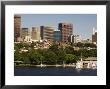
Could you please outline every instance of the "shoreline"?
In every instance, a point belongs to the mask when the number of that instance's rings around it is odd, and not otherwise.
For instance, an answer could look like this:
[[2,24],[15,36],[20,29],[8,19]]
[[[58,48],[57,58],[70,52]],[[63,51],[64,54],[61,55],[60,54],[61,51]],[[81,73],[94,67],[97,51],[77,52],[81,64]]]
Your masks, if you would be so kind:
[[37,68],[58,68],[56,67],[61,68],[71,68],[80,70],[83,69],[98,69],[96,68],[89,68],[85,67],[81,68],[76,68],[76,66],[74,65],[64,65],[66,66],[62,65],[56,65],[58,66],[54,65],[45,65],[47,66],[43,65],[42,66],[40,65],[21,65],[23,66],[19,65],[15,65],[17,66],[14,66],[14,68],[32,68],[30,67]]
[[26,64],[22,65],[14,65],[14,67],[75,67],[75,65],[35,65]]
[[23,68],[24,67],[25,68],[26,67],[30,68],[28,67],[32,68],[30,67],[37,67],[35,68],[39,67],[43,68],[41,67],[45,68],[48,67],[46,68],[51,67],[61,67],[65,68],[70,67],[74,68],[79,69],[85,69],[85,68],[90,69],[98,69],[93,67],[93,68],[82,67],[84,68],[81,68],[76,68],[76,65],[65,65],[67,64],[63,65],[33,65],[27,64],[23,64],[21,65],[14,65],[15,68],[18,68],[16,67],[21,68],[19,67]]

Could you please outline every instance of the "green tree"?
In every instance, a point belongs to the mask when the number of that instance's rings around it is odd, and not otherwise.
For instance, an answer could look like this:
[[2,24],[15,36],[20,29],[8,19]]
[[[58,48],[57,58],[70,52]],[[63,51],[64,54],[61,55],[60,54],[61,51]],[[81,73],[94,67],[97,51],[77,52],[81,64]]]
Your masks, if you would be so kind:
[[29,57],[27,52],[22,52],[21,55],[21,61],[23,61],[23,63],[27,64],[31,64],[30,63]]
[[74,48],[71,46],[69,46],[65,48],[66,55],[67,54],[73,54],[74,52]]
[[78,59],[79,61],[78,57],[72,54],[66,54],[66,56],[65,60],[67,64],[70,63],[76,62]]
[[53,43],[49,48],[50,50],[56,53],[58,50],[58,46],[54,41]]
[[45,63],[50,64],[56,64],[57,56],[53,51],[47,50],[47,51],[44,55],[44,59]]
[[88,51],[88,57],[97,57],[97,50],[96,49],[92,49]]
[[35,63],[36,55],[35,51],[36,50],[32,49],[30,50],[29,51],[28,56],[31,64],[34,64]]
[[23,48],[24,47],[24,43],[23,42],[21,43],[16,43],[13,45],[19,49]]
[[85,42],[84,47],[87,47],[96,48],[96,45],[92,43],[86,43]]
[[40,64],[43,63],[44,59],[44,57],[40,54],[36,52],[35,55],[34,59],[36,64]]
[[77,45],[77,47],[81,47],[80,48],[84,47],[84,44],[80,42],[78,42]]
[[57,54],[58,58],[58,63],[61,64],[62,64],[63,61],[65,61],[66,54],[65,50],[61,48],[62,49],[59,49]]
[[21,54],[20,52],[19,54],[19,50],[16,50],[14,53],[14,61],[20,61],[22,57]]

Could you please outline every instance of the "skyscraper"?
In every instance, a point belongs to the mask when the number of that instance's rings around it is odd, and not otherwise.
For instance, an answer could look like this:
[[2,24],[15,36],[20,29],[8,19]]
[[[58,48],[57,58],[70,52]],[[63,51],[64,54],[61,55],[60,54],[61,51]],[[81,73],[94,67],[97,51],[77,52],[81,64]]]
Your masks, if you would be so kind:
[[36,27],[32,27],[32,30],[31,37],[33,41],[39,41],[40,39],[40,28]]
[[64,42],[68,42],[68,37],[73,34],[73,25],[68,23],[59,23],[58,28],[61,32],[61,41]]
[[51,40],[51,42],[54,38],[54,29],[52,27],[46,26],[42,26],[40,27],[41,33],[41,39],[44,40]]
[[95,32],[93,28],[92,40],[92,43],[97,44],[97,33],[96,30]]
[[29,35],[29,33],[28,28],[22,28],[20,33],[22,33],[20,35],[23,40],[25,39],[25,37]]
[[18,40],[17,41],[18,37],[20,37],[20,33],[21,21],[21,17],[18,15],[14,15],[14,42],[17,42]]

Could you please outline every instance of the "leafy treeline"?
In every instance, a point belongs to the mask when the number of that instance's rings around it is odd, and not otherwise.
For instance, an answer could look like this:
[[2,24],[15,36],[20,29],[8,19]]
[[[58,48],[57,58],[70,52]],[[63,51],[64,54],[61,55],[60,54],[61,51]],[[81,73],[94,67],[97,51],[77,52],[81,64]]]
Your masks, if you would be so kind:
[[[64,48],[63,46],[59,48],[57,44],[55,43],[52,44],[49,49],[34,49],[34,47],[35,43],[28,44],[26,43],[17,43],[19,44],[15,44],[14,60],[17,61],[23,61],[24,64],[33,64],[38,65],[36,64],[41,64],[41,62],[44,64],[63,64],[64,61],[66,64],[71,63],[77,62],[77,60],[80,60],[81,54],[82,52],[82,57],[86,58],[89,57],[96,57],[97,55],[97,49],[92,49],[88,50],[83,48],[82,49],[80,42],[79,44],[73,44],[76,46],[72,46],[74,45],[72,44]],[[28,49],[28,52],[20,52],[20,49],[23,48],[25,47],[25,49]],[[81,47],[79,50],[74,50],[74,47],[78,47],[78,46],[80,43],[80,48]],[[91,45],[93,46],[91,47],[97,47],[92,45],[94,44],[88,44]]]

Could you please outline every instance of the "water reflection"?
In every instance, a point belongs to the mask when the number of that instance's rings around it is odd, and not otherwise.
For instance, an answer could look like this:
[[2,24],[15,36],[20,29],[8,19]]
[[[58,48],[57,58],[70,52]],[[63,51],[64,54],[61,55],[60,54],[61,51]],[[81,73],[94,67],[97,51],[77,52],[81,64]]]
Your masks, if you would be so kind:
[[97,76],[97,69],[86,69],[88,68],[84,69],[79,69],[81,68],[77,69],[72,67],[64,67],[66,68],[60,67],[18,67],[14,69],[14,75],[17,76]]

